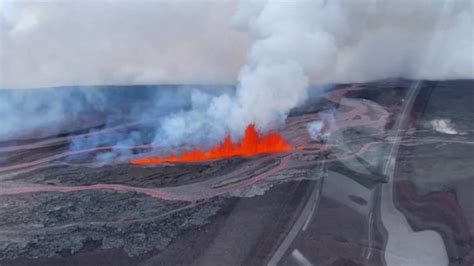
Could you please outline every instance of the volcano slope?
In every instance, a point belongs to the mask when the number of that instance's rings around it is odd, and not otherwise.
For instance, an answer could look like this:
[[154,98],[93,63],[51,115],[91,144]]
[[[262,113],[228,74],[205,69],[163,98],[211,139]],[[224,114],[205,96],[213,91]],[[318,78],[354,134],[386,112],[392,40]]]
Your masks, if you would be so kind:
[[[389,234],[401,235],[391,228],[384,207],[387,203],[407,218],[405,222],[412,231],[433,230],[439,233],[446,248],[447,259],[452,263],[465,263],[473,259],[472,238],[474,225],[473,202],[464,188],[474,185],[472,174],[474,114],[471,105],[457,102],[472,96],[472,81],[420,82],[395,79],[363,84],[337,85],[320,98],[311,100],[291,112],[285,123],[276,130],[291,145],[298,148],[287,152],[195,162],[166,163],[138,165],[129,163],[130,156],[138,157],[153,154],[151,145],[129,146],[99,146],[71,149],[71,143],[95,135],[149,130],[148,120],[72,131],[40,139],[7,140],[0,143],[0,265],[7,265],[190,265],[260,265],[264,263],[290,265],[307,262],[317,265],[381,265],[392,258],[387,253],[391,245]],[[101,155],[118,150],[127,152],[114,159],[97,161]],[[321,132],[311,132],[310,123],[319,123]],[[434,173],[431,168],[442,161],[444,169]],[[390,172],[388,161],[397,161],[397,167]],[[410,256],[390,249],[392,256]],[[458,110],[450,111],[450,106],[455,105]],[[451,173],[452,179],[443,178]]]

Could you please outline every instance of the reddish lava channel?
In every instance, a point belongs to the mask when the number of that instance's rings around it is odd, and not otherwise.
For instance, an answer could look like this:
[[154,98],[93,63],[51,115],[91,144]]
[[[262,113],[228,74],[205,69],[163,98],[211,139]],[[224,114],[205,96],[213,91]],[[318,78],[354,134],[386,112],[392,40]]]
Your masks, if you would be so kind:
[[283,152],[295,149],[290,145],[277,133],[273,131],[263,134],[259,133],[256,129],[254,123],[247,126],[244,136],[241,141],[237,143],[233,143],[229,134],[224,138],[223,142],[204,151],[202,151],[198,148],[183,151],[180,155],[175,155],[172,153],[167,156],[138,158],[129,160],[133,164],[156,164],[166,162],[188,162],[203,161],[224,158],[235,156],[250,156],[259,154]]

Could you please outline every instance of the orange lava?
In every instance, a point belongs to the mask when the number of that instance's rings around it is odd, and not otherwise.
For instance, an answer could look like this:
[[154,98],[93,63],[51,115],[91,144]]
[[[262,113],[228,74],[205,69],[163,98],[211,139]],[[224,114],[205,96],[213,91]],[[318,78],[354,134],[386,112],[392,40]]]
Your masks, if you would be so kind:
[[287,143],[279,134],[273,131],[265,134],[260,134],[256,129],[254,123],[247,126],[243,139],[238,143],[233,143],[230,135],[227,135],[220,144],[212,147],[208,150],[202,151],[198,148],[183,151],[180,155],[175,155],[172,153],[167,156],[155,157],[150,157],[131,159],[130,162],[134,164],[154,164],[166,162],[188,162],[203,161],[224,158],[235,156],[250,156],[259,154],[283,152],[293,150],[293,147]]

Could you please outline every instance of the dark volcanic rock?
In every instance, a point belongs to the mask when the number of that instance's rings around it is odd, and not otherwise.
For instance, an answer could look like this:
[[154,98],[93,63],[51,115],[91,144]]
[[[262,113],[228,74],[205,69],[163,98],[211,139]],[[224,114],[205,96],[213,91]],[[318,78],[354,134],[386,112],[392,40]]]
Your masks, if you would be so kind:
[[68,193],[42,193],[24,196],[7,197],[3,196],[0,212],[3,214],[0,220],[0,260],[18,258],[16,257],[32,258],[58,256],[69,256],[83,250],[91,251],[100,248],[122,248],[132,257],[156,249],[163,249],[181,232],[200,226],[206,223],[209,217],[216,213],[223,200],[217,199],[195,204],[165,201],[136,193],[121,193],[109,191],[84,191]]

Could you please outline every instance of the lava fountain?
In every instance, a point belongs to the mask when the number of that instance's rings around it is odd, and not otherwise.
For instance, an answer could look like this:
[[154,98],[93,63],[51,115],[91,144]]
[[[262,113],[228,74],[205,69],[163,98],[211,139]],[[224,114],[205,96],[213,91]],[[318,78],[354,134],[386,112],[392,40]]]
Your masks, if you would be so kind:
[[166,162],[189,162],[204,161],[231,157],[236,156],[249,156],[261,154],[284,152],[295,149],[290,145],[277,132],[273,131],[263,134],[257,131],[254,124],[249,124],[246,129],[243,137],[241,141],[234,144],[229,134],[227,134],[223,141],[219,144],[211,147],[210,149],[203,151],[199,148],[195,148],[192,150],[185,150],[179,155],[175,155],[171,152],[168,156],[150,157],[138,158],[129,160],[133,164],[156,164]]

